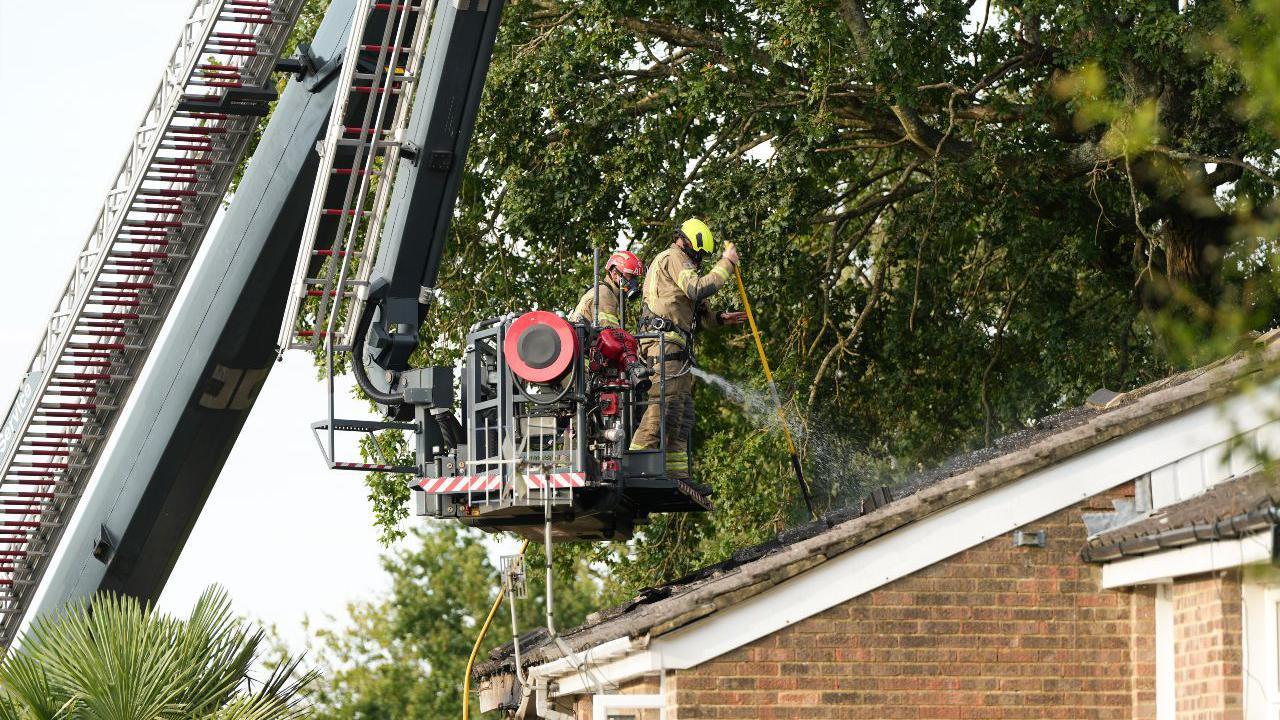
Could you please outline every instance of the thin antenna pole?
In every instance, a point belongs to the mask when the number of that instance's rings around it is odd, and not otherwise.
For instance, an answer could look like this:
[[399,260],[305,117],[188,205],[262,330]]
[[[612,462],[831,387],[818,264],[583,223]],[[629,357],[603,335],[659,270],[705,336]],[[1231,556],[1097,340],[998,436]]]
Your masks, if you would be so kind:
[[600,272],[599,263],[600,255],[598,246],[593,247],[593,286],[595,295],[594,300],[593,325],[599,326],[600,288]]
[[[324,345],[326,360],[328,424],[328,457],[330,469],[336,466],[335,409],[334,352],[332,341],[332,332],[326,332]],[[353,362],[360,362],[359,357],[353,354]]]
[[546,597],[545,608],[547,630],[552,638],[558,638],[554,617],[553,573],[552,556],[552,513],[550,497],[550,487],[544,489],[544,539],[545,591]]

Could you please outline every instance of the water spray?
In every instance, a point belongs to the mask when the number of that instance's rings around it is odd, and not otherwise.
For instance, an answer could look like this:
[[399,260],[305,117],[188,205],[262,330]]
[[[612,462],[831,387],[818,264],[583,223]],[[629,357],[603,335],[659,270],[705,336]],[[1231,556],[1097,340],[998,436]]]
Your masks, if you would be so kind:
[[761,362],[771,396],[777,412],[790,454],[791,462],[806,506],[810,515],[815,520],[819,519],[813,507],[809,488],[804,478],[802,466],[777,390],[773,375],[762,344],[761,337],[747,295],[739,267],[735,263],[734,270],[739,292]]

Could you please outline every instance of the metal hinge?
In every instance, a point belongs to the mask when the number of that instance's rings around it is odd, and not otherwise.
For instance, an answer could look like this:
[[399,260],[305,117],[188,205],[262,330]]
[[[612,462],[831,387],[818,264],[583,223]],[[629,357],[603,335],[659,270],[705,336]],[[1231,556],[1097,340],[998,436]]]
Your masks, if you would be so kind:
[[400,145],[400,157],[408,161],[417,167],[420,156],[421,147],[410,141],[402,141]]
[[109,564],[115,548],[115,542],[105,524],[101,524],[98,538],[95,541],[92,548],[92,556],[105,565]]

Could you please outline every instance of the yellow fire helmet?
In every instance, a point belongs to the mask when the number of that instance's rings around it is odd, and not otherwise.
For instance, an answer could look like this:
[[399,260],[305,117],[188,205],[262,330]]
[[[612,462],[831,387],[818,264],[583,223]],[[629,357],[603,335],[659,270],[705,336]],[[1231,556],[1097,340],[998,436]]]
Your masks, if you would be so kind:
[[703,220],[692,218],[687,220],[682,224],[680,229],[682,233],[688,240],[693,249],[697,252],[707,254],[713,253],[715,249],[715,241],[711,230]]

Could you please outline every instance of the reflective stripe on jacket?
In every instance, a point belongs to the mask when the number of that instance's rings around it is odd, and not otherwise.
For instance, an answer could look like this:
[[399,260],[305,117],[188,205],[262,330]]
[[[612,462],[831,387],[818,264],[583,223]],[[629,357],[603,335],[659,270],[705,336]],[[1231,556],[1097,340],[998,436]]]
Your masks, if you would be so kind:
[[[621,327],[620,297],[621,293],[611,278],[605,277],[599,284],[599,293],[600,305],[598,319],[599,327]],[[574,310],[568,315],[571,322],[596,322],[595,310],[596,294],[595,286],[591,286],[581,298]]]

